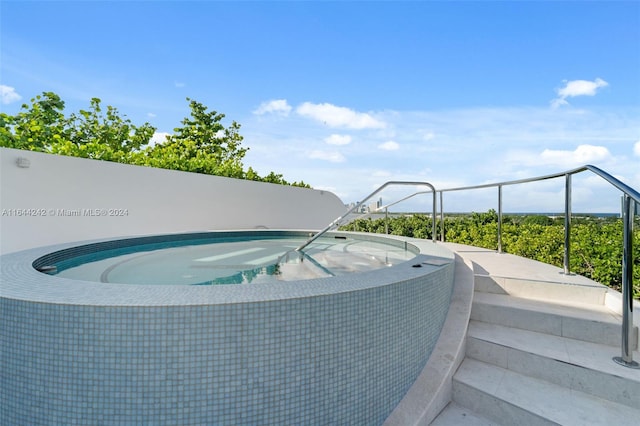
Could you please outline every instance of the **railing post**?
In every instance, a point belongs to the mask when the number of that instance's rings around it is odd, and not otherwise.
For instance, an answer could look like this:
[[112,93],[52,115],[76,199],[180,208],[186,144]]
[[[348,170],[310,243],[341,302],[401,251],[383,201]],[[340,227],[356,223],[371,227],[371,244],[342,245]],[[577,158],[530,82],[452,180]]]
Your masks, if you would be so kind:
[[443,197],[443,193],[444,192],[440,191],[440,210],[441,230],[441,241],[444,242],[445,240],[445,229],[444,216]]
[[563,260],[564,274],[569,275],[570,273],[570,251],[571,215],[572,215],[571,208],[571,179],[572,175],[569,173],[565,175],[565,211],[564,226],[565,230],[564,235],[564,258]]
[[389,223],[388,212],[388,208],[385,208],[385,234],[389,235]]
[[615,362],[624,366],[636,369],[640,368],[639,364],[633,360],[633,350],[631,346],[633,334],[633,226],[635,211],[635,202],[629,195],[625,194],[623,200],[623,210],[622,214],[623,222],[623,244],[622,275],[622,297],[623,301],[622,314],[623,319],[622,326],[622,331],[621,356],[612,358]]
[[435,188],[432,187],[433,192],[432,193],[432,242],[435,243],[437,239],[437,205],[437,199],[436,192]]
[[498,244],[498,253],[502,253],[502,185],[498,185],[498,221],[497,230],[498,236],[497,234]]

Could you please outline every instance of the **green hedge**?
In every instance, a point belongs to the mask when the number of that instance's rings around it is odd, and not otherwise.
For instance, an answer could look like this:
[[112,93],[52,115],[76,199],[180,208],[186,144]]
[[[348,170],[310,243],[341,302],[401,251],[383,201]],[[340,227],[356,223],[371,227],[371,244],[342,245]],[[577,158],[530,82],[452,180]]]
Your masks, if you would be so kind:
[[[572,217],[571,236],[570,267],[571,272],[582,275],[620,291],[622,279],[623,224],[620,218],[603,218],[590,216]],[[502,222],[502,248],[505,252],[563,267],[564,249],[564,219],[538,215],[520,216],[504,215]],[[475,213],[445,217],[445,241],[458,243],[497,250],[498,240],[497,234],[498,216],[494,210],[484,213]],[[390,217],[389,219],[358,219],[343,227],[343,229],[365,232],[385,233],[387,229],[389,234],[418,238],[432,238],[432,219],[427,215],[415,214]],[[636,218],[633,240],[634,254],[634,298],[640,298],[640,221]],[[437,222],[437,239],[441,236],[442,223]]]

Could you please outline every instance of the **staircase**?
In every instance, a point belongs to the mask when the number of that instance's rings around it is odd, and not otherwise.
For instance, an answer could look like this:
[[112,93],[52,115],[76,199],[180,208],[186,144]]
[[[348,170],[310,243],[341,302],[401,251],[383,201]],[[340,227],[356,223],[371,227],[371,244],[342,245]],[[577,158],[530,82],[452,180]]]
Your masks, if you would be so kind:
[[[482,251],[464,252],[464,247],[458,247],[457,253],[473,262],[475,287],[466,343],[466,356],[452,379],[452,401],[431,424],[436,426],[463,425],[640,425],[640,370],[627,368],[614,363],[612,357],[620,355],[621,316],[608,306],[611,293],[607,288],[579,276],[559,276],[557,268],[508,255]],[[640,360],[636,326],[632,343],[635,361]]]

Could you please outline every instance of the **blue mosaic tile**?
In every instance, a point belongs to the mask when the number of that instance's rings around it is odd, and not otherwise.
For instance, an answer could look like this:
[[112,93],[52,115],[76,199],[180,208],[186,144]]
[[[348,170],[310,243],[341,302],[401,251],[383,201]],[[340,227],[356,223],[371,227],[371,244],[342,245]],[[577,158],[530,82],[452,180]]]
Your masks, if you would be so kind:
[[410,262],[380,271],[264,287],[190,289],[182,286],[155,287],[106,285],[99,287],[55,278],[36,272],[31,265],[47,253],[34,250],[2,257],[2,290],[0,302],[0,424],[88,424],[125,425],[138,424],[175,425],[340,424],[369,425],[382,424],[418,376],[433,349],[447,313],[453,282],[453,257],[433,243],[411,240],[421,251],[417,261],[435,254],[452,262],[412,269]]

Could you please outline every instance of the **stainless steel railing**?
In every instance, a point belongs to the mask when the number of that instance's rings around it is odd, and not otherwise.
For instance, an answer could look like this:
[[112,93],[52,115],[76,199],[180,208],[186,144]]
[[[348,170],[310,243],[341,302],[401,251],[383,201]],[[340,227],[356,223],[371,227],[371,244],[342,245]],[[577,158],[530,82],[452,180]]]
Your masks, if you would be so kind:
[[426,191],[418,191],[401,199],[381,207],[376,210],[388,212],[388,208],[417,195],[428,193],[432,193],[433,199],[432,226],[432,240],[435,241],[437,230],[436,223],[437,219],[437,194],[439,194],[440,204],[441,240],[445,240],[444,203],[444,193],[492,188],[497,188],[498,217],[497,242],[498,253],[502,253],[502,219],[503,215],[502,192],[503,187],[560,178],[564,178],[564,244],[563,267],[565,275],[570,273],[572,197],[572,175],[584,172],[590,172],[598,176],[622,192],[623,200],[622,216],[624,224],[623,230],[622,293],[623,304],[622,309],[622,334],[621,357],[614,357],[614,361],[624,366],[632,368],[640,368],[639,364],[633,360],[632,354],[633,350],[631,345],[633,334],[633,230],[634,218],[640,205],[640,193],[603,170],[591,165],[586,165],[581,167],[567,171],[543,176],[493,183],[436,190],[434,186],[426,182],[391,181],[384,184],[322,230],[312,236],[295,250],[299,252],[328,231],[333,228],[338,226],[354,212],[360,209],[365,203],[390,185],[412,185],[417,186],[426,185],[430,189]]
[[458,187],[438,190],[440,197],[441,240],[444,241],[445,230],[444,219],[443,194],[447,192],[473,190],[489,188],[497,188],[498,218],[498,252],[502,252],[502,190],[504,186],[521,184],[559,178],[565,178],[564,217],[564,248],[563,265],[565,274],[570,274],[571,234],[571,207],[572,175],[588,171],[595,174],[622,192],[623,201],[622,216],[624,224],[623,231],[622,290],[623,305],[622,310],[623,321],[622,326],[622,356],[613,358],[616,363],[632,368],[640,368],[639,364],[632,359],[633,308],[633,224],[637,209],[636,205],[640,205],[640,193],[603,170],[591,165],[586,165],[569,171],[543,176],[502,182],[462,187]]
[[333,228],[338,226],[350,215],[354,212],[359,210],[369,200],[386,188],[393,185],[409,186],[426,186],[431,189],[428,191],[420,191],[412,194],[392,204],[400,202],[419,194],[429,193],[433,193],[432,232],[432,240],[435,241],[436,235],[436,210],[437,206],[436,195],[436,190],[434,186],[427,182],[397,181],[390,181],[385,183],[354,206],[341,216],[336,219],[323,229],[311,237],[298,247],[295,250],[299,252],[321,236]]

